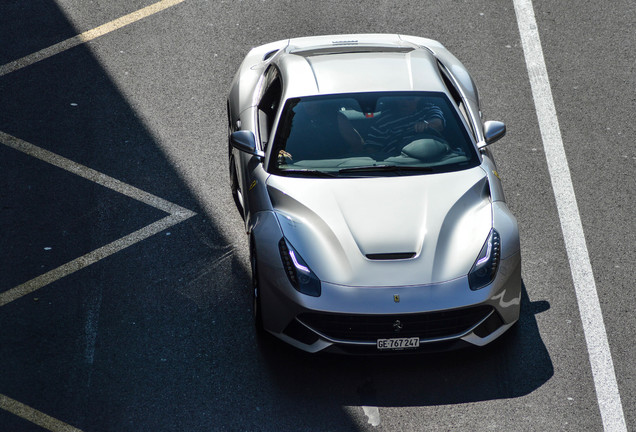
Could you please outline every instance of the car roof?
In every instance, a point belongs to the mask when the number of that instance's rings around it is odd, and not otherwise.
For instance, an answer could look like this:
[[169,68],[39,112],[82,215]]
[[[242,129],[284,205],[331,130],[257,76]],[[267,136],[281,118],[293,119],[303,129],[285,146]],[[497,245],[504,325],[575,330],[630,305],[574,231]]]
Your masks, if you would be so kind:
[[285,98],[327,94],[386,91],[432,91],[448,93],[440,73],[436,57],[427,49],[401,40],[388,38],[358,41],[329,41],[322,38],[311,38],[292,39],[286,49],[279,53],[276,62],[281,72],[285,89]]

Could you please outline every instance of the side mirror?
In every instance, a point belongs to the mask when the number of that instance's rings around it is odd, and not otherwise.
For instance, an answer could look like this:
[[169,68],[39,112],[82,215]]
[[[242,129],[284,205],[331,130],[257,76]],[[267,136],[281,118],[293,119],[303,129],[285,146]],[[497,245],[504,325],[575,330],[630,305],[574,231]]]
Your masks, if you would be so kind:
[[230,141],[232,146],[240,151],[241,151],[260,158],[264,157],[264,153],[256,148],[256,144],[255,137],[253,132],[245,130],[242,130],[234,132],[230,135]]
[[506,132],[506,127],[504,123],[499,121],[486,121],[484,124],[484,133],[486,144],[491,144],[502,138]]

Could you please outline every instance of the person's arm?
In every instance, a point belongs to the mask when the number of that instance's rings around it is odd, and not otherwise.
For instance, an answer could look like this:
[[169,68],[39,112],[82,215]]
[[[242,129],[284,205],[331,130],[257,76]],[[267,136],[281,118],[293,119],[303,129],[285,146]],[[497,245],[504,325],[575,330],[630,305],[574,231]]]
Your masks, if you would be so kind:
[[438,117],[435,117],[428,122],[429,128],[439,133],[443,131],[444,127],[444,123],[442,119]]
[[443,131],[444,126],[444,122],[439,118],[436,117],[428,121],[425,120],[417,122],[414,126],[416,132],[426,132],[430,130],[440,133]]
[[429,105],[427,108],[423,109],[422,114],[425,120],[420,121],[415,124],[415,132],[423,132],[430,131],[440,133],[445,129],[445,123],[442,111],[437,106]]

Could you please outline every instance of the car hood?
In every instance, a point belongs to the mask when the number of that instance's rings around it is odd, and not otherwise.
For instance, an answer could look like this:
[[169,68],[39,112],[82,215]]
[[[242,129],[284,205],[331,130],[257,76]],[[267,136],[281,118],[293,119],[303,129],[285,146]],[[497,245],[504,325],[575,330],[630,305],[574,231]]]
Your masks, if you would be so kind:
[[468,170],[439,174],[354,178],[306,178],[271,176],[267,180],[268,192],[284,235],[320,279],[329,283],[353,286],[397,286],[431,284],[450,280],[467,275],[484,243],[492,226],[492,212],[487,178],[480,166]]

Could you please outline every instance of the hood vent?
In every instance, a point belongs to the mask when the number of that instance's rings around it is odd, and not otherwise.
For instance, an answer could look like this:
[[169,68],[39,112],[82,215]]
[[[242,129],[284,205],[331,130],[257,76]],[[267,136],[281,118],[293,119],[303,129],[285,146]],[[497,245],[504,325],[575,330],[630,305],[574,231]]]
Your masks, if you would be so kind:
[[414,252],[407,252],[405,253],[385,253],[371,254],[367,254],[366,257],[371,260],[400,260],[409,259],[415,257],[416,253]]

